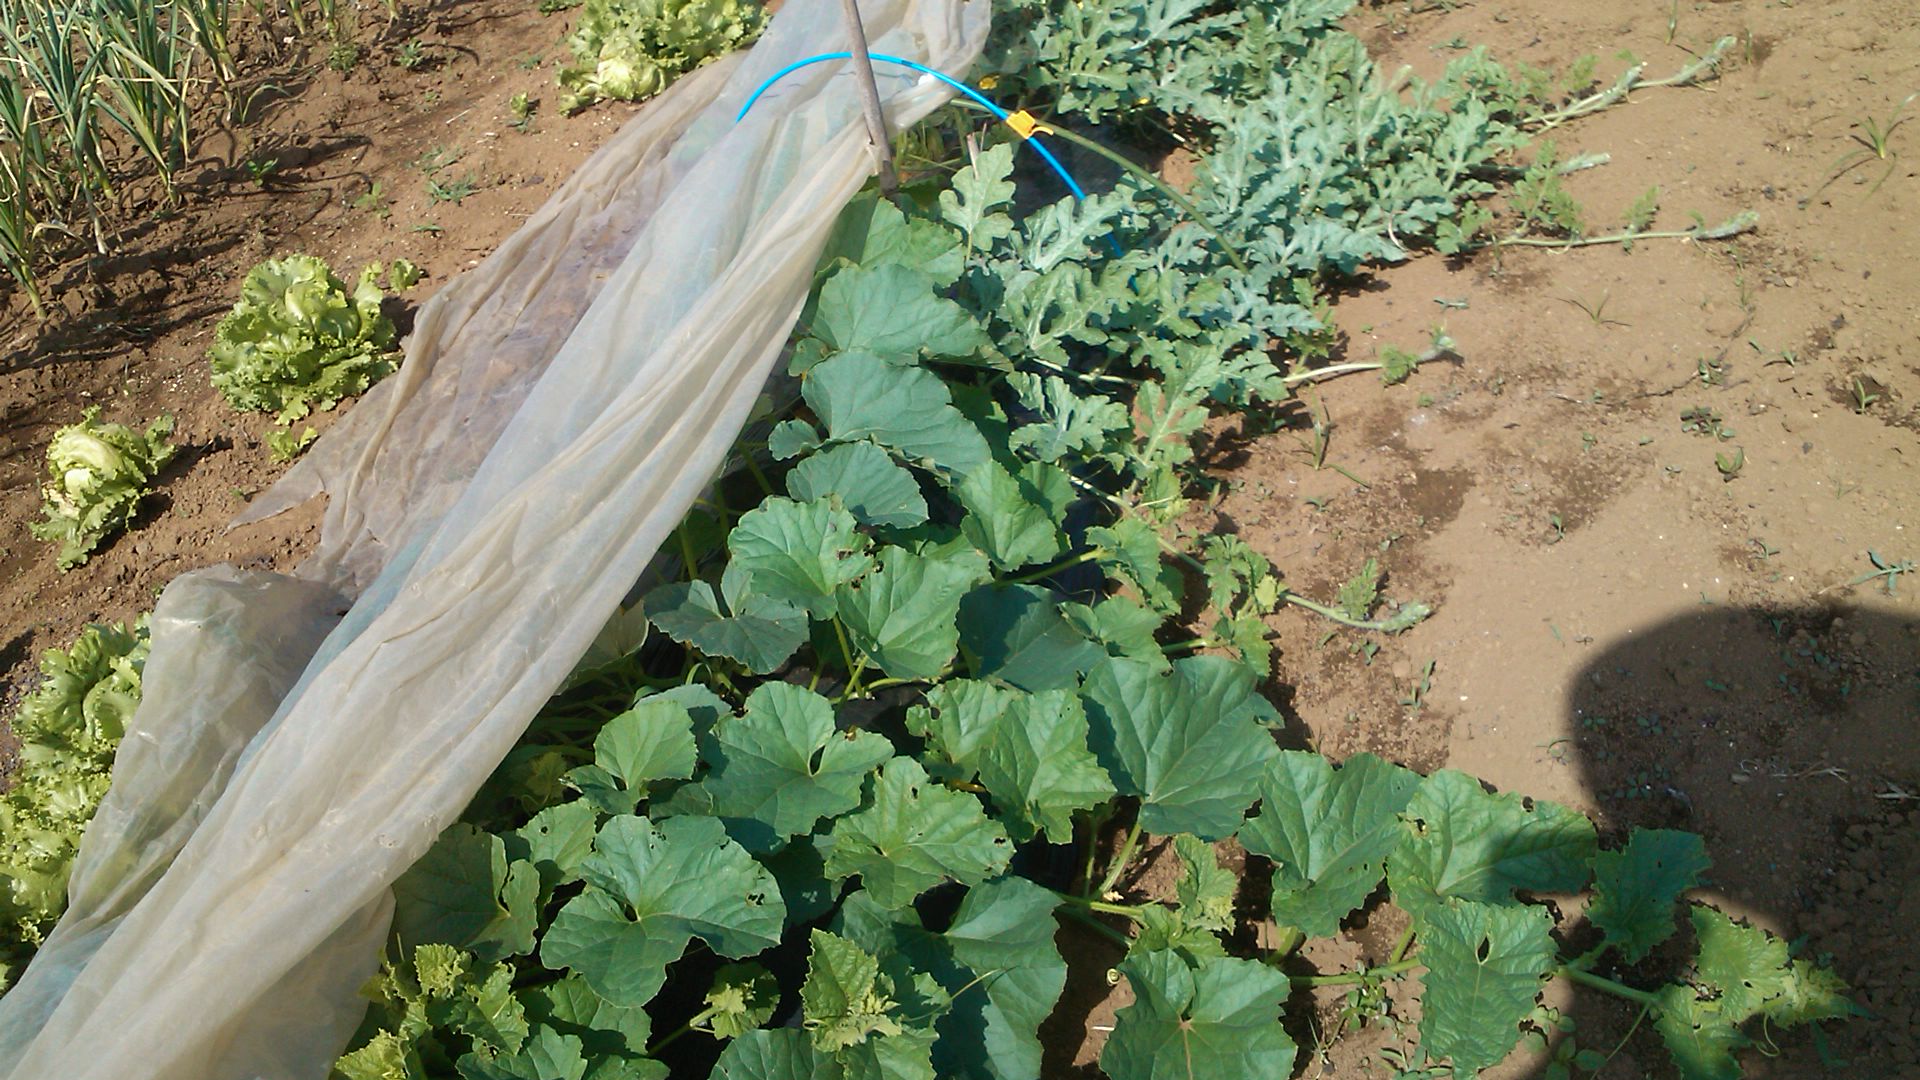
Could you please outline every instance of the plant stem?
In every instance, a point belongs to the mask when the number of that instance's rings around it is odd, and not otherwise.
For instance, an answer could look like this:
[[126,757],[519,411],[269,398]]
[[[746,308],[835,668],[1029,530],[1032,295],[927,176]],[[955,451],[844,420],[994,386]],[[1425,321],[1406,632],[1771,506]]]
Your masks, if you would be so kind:
[[1415,931],[1411,922],[1406,929],[1393,950],[1389,955],[1389,964],[1397,964],[1404,960],[1415,936]]
[[1576,984],[1603,991],[1639,1004],[1650,1009],[1659,1009],[1659,999],[1655,994],[1630,987],[1610,979],[1561,963],[1555,968],[1555,973],[1564,976]]
[[1363,970],[1315,976],[1290,976],[1289,981],[1294,988],[1305,988],[1340,985],[1349,985],[1398,976],[1420,966],[1420,961],[1415,958]]
[[1062,909],[1068,915],[1124,949],[1130,948],[1132,943],[1130,939],[1094,917],[1089,910],[1070,905]]
[[1141,836],[1141,824],[1137,815],[1136,819],[1130,828],[1123,842],[1098,886],[1090,892],[1090,896],[1095,899],[1106,896],[1116,885]]
[[1071,568],[1106,556],[1109,552],[1099,547],[1092,547],[1080,553],[1056,563],[1013,578],[1003,579],[1002,584],[1023,584],[1047,578]]
[[1284,376],[1281,381],[1287,385],[1293,385],[1317,379],[1358,372],[1384,369],[1384,364],[1377,362],[1353,362],[1297,372]]
[[691,1018],[683,1025],[652,1045],[647,1051],[648,1057],[656,1057],[661,1050],[689,1032],[698,1029],[698,1026],[708,1020],[719,1010],[719,1006],[711,1006]]

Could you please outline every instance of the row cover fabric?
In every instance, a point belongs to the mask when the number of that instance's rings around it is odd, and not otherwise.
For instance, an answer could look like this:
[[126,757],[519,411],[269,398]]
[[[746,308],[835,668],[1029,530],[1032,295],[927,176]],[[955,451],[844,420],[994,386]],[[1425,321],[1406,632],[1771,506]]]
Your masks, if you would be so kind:
[[[580,658],[716,469],[749,414],[798,316],[834,218],[873,170],[850,66],[820,63],[789,74],[737,124],[734,114],[763,79],[798,58],[846,48],[837,0],[789,0],[754,48],[695,71],[642,110],[494,255],[423,305],[401,371],[372,392],[245,516],[260,519],[324,493],[328,500],[317,550],[290,577],[220,566],[178,577],[156,604],[143,702],[122,745],[111,788],[80,848],[67,913],[0,1009],[0,1078],[7,1080],[297,1080],[323,1077],[365,1008],[355,992],[376,967],[391,912],[390,885],[459,813]],[[969,69],[986,39],[987,0],[867,0],[861,6],[872,47],[954,73]],[[919,120],[951,95],[934,79],[881,73],[884,111],[897,126]]]

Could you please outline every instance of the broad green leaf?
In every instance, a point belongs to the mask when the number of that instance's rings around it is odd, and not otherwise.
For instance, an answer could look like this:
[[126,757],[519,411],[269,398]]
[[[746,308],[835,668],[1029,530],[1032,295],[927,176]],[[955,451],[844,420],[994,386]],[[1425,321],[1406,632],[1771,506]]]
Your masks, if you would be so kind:
[[718,818],[675,817],[656,825],[644,818],[625,816],[609,819],[595,839],[595,852],[581,866],[589,888],[562,908],[547,931],[541,946],[541,961],[552,969],[573,969],[600,995],[616,1005],[639,1006],[650,1000],[664,982],[666,966],[680,957],[691,937],[698,936],[722,956],[739,958],[773,946],[779,941],[786,910],[771,875],[727,836]]
[[1702,904],[1694,904],[1689,914],[1699,944],[1695,965],[1695,981],[1716,989],[1718,1007],[1731,1023],[1739,1024],[1760,1011],[1766,1002],[1784,993],[1790,971],[1788,944],[1759,928],[1740,925],[1724,914]]
[[837,605],[852,641],[890,678],[935,679],[951,664],[960,643],[956,623],[963,595],[986,575],[985,560],[976,554],[971,557],[928,558],[891,545],[881,551],[879,567],[856,584],[840,588]]
[[[808,619],[804,609],[789,602],[745,591],[730,600],[731,614],[723,612],[710,584],[699,580],[658,586],[646,595],[644,606],[648,619],[676,641],[692,646],[707,655],[735,660],[756,674],[770,673],[786,662],[806,639]],[[737,561],[728,566],[723,586],[750,577],[750,573]]]
[[771,850],[785,838],[809,832],[820,819],[849,812],[860,805],[863,781],[869,772],[893,755],[887,738],[866,731],[836,732],[831,702],[804,687],[781,682],[761,683],[747,699],[743,715],[722,721],[715,729],[716,750],[712,770],[702,784],[713,798],[713,813],[756,825],[739,831],[750,849]]
[[1668,984],[1656,992],[1659,1002],[1654,1019],[1656,1028],[1683,1080],[1740,1080],[1743,1073],[1734,1055],[1735,1051],[1749,1045],[1750,1041],[1724,1013],[1719,1002],[1699,999],[1691,987],[1679,984]]
[[798,419],[789,419],[776,424],[768,434],[768,451],[775,459],[784,461],[808,452],[818,446],[821,441],[820,435],[810,424]]
[[957,961],[980,978],[984,996],[962,990],[940,1025],[941,1045],[953,1060],[944,1071],[966,1080],[1030,1080],[1041,1075],[1042,1051],[1039,1032],[1064,990],[1067,970],[1055,944],[1057,897],[1048,890],[1019,877],[1005,877],[971,888],[943,937]]
[[843,1073],[837,1062],[816,1050],[807,1032],[793,1027],[750,1031],[731,1041],[722,1052],[708,1080],[842,1080]]
[[1797,958],[1792,961],[1784,979],[1780,994],[1767,1000],[1762,1006],[1762,1012],[1771,1023],[1790,1025],[1832,1019],[1869,1015],[1847,997],[1847,986],[1836,974],[1803,958]]
[[1385,859],[1402,833],[1399,816],[1421,781],[1418,775],[1368,754],[1356,755],[1337,770],[1321,755],[1287,750],[1272,761],[1261,782],[1261,812],[1240,829],[1239,838],[1248,851],[1270,858],[1274,862],[1272,910],[1276,925],[1295,927],[1309,937],[1335,937],[1341,920],[1360,906],[1383,878]]
[[1174,952],[1154,952],[1126,958],[1118,967],[1134,991],[1135,1002],[1117,1013],[1115,1028],[1100,1056],[1100,1067],[1113,1080],[1225,1080],[1229,1078],[1279,1078],[1290,1076],[1297,1048],[1278,1020],[1290,990],[1287,976],[1273,968],[1250,960],[1211,958],[1196,970]]
[[1634,829],[1622,850],[1599,852],[1594,858],[1594,898],[1587,910],[1588,919],[1605,934],[1605,944],[1617,949],[1624,963],[1636,963],[1673,934],[1676,924],[1674,907],[1681,894],[1696,885],[1711,863],[1700,835],[1678,831]]
[[874,1038],[901,1034],[902,1026],[892,1014],[897,1004],[882,990],[878,958],[850,940],[817,928],[811,931],[808,974],[801,991],[806,1026],[814,1049],[831,1054]]
[[1579,891],[1586,885],[1598,841],[1593,823],[1583,815],[1549,802],[1531,802],[1514,793],[1488,794],[1476,779],[1454,770],[1440,770],[1422,782],[1407,806],[1404,830],[1388,861],[1388,874],[1395,901],[1419,919],[1448,896],[1489,903],[1511,903],[1516,889],[1550,893]]
[[954,233],[943,224],[917,217],[910,219],[899,208],[873,191],[857,195],[838,216],[819,264],[829,266],[838,258],[860,266],[900,265],[924,271],[939,285],[952,285],[958,278],[962,268],[962,253],[956,245]]
[[651,1018],[643,1008],[616,1006],[601,997],[580,976],[574,975],[521,992],[521,999],[529,1019],[561,1033],[579,1038],[586,1054],[597,1057],[607,1055],[636,1057],[645,1053],[651,1039]]
[[393,932],[407,948],[426,943],[443,943],[473,951],[482,963],[532,951],[541,875],[528,862],[508,862],[503,839],[459,822],[442,833],[424,857],[396,881]]
[[895,757],[874,778],[870,806],[836,821],[827,839],[826,874],[837,880],[859,874],[863,888],[885,907],[903,907],[921,893],[950,878],[972,886],[1005,870],[1012,847],[1002,827],[987,817],[976,798],[931,782],[923,768],[911,758]]
[[802,386],[803,396],[835,441],[869,439],[916,461],[924,461],[964,477],[990,461],[989,447],[977,428],[952,406],[948,387],[934,373],[918,368],[898,368],[872,356],[848,354],[833,357],[808,372]]
[[801,503],[775,495],[741,517],[726,541],[734,564],[748,575],[747,591],[803,608],[816,619],[830,618],[836,613],[835,593],[838,588],[867,570],[872,560],[865,554],[866,542],[851,515],[825,501]]
[[914,477],[877,445],[864,441],[840,445],[803,459],[786,478],[788,493],[801,502],[823,500],[834,495],[861,524],[910,529],[927,521],[928,506]]
[[668,1080],[672,1070],[664,1063],[650,1059],[608,1056],[597,1058],[589,1058],[586,1072],[581,1080]]
[[458,1069],[463,1080],[583,1080],[587,1066],[580,1039],[543,1026],[536,1028],[518,1053],[491,1058],[469,1053],[459,1060]]
[[1013,225],[1005,211],[1012,201],[1016,186],[1009,180],[1013,167],[1013,143],[1004,143],[973,155],[968,167],[954,174],[948,189],[941,192],[938,199],[941,216],[963,233],[967,252],[990,249],[995,241],[1012,235]]
[[1002,571],[1013,571],[1058,557],[1063,547],[1059,526],[1040,502],[1037,491],[992,461],[968,475],[954,492],[967,512],[961,523],[962,533]]
[[939,295],[935,279],[918,269],[896,264],[874,266],[846,266],[833,273],[821,287],[811,327],[812,334],[839,352],[868,354],[888,363],[912,364],[924,353],[943,358],[967,358],[989,342],[973,316],[958,304]]
[[558,885],[578,879],[578,870],[581,863],[591,852],[596,823],[595,807],[583,800],[574,800],[542,810],[519,829],[502,836],[509,859],[531,862],[539,875],[542,889],[549,893]]
[[608,720],[595,737],[595,763],[622,782],[626,789],[644,793],[650,782],[666,779],[691,779],[697,761],[692,718],[685,706],[667,698],[653,697],[640,700],[624,712]]
[[1432,1058],[1451,1058],[1456,1075],[1471,1075],[1506,1058],[1521,1037],[1520,1023],[1532,1012],[1544,980],[1555,959],[1551,914],[1538,905],[1506,906],[1454,900],[1429,908],[1421,925],[1421,960],[1425,965],[1420,1028],[1422,1044]]
[[779,1002],[780,988],[774,976],[758,963],[724,965],[715,972],[714,980],[703,1001],[710,1013],[706,1026],[717,1038],[731,1039],[762,1026],[771,1018]]
[[972,591],[962,601],[959,612],[959,644],[968,667],[976,678],[989,679],[1031,691],[1076,687],[1080,677],[1102,659],[1106,652],[1083,635],[1063,614],[1059,594],[1033,585],[986,585]]
[[1084,686],[1093,752],[1114,779],[1119,792],[1141,797],[1140,826],[1151,834],[1191,833],[1206,840],[1222,839],[1238,830],[1267,762],[1277,754],[1271,734],[1253,720],[1254,677],[1248,668],[1219,657],[1192,657],[1174,664],[1170,673],[1161,675],[1151,663],[1121,658],[1107,658],[1093,669]]
[[1070,690],[1056,690],[1032,695],[1020,694],[994,723],[992,732],[979,757],[978,770],[981,782],[991,796],[1014,840],[1024,842],[1043,831],[1053,843],[1070,844],[1073,838],[1072,812],[1094,808],[1115,796],[1114,783],[1089,750],[1089,727],[1081,700]]

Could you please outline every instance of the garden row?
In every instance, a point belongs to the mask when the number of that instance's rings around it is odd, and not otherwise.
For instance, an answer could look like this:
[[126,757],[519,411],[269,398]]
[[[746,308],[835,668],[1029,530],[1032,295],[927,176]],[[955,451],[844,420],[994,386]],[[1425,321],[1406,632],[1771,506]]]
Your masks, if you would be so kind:
[[[835,226],[790,348],[787,376],[659,560],[663,575],[544,709],[462,818],[397,885],[392,943],[364,1027],[335,1069],[344,1079],[605,1080],[641,1077],[1037,1077],[1042,1027],[1089,948],[1060,950],[1062,921],[1125,952],[1116,970],[1133,992],[1099,1058],[1113,1078],[1287,1076],[1300,1054],[1282,1018],[1299,988],[1420,981],[1420,1018],[1406,1067],[1472,1075],[1548,1025],[1539,995],[1557,977],[1632,1002],[1688,1077],[1736,1077],[1750,1027],[1835,1019],[1853,1011],[1836,979],[1767,934],[1684,897],[1709,866],[1698,836],[1639,830],[1609,849],[1586,817],[1443,770],[1425,778],[1365,754],[1343,763],[1280,746],[1278,713],[1258,692],[1269,671],[1267,616],[1294,603],[1360,632],[1394,633],[1424,618],[1425,605],[1383,596],[1384,569],[1369,559],[1332,598],[1298,596],[1268,561],[1235,536],[1189,532],[1186,509],[1205,488],[1192,439],[1221,410],[1271,418],[1299,384],[1364,368],[1403,381],[1423,359],[1406,350],[1337,364],[1322,291],[1329,281],[1426,246],[1613,241],[1653,235],[1651,199],[1613,237],[1589,238],[1549,152],[1514,166],[1530,131],[1624,96],[1467,54],[1436,85],[1384,80],[1338,21],[1350,2],[1119,6],[1030,1],[1000,6],[980,81],[1053,125],[1101,124],[1100,139],[1195,151],[1195,180],[1183,194],[1129,164],[1108,191],[1015,213],[1017,137],[954,105],[904,137],[929,164],[893,200],[862,194]],[[89,796],[104,786],[104,757],[137,684],[140,635],[91,630],[33,707],[57,716],[39,727],[90,753]],[[1410,926],[1384,963],[1350,971],[1302,971],[1299,947],[1386,903],[1404,910]],[[1136,878],[1150,840],[1168,844],[1182,871],[1168,896],[1143,892]],[[1583,921],[1562,926],[1540,896],[1589,892]],[[57,907],[58,869],[42,861],[40,923]],[[1220,859],[1230,851],[1272,888],[1248,891]],[[1478,202],[1510,184],[1512,211],[1498,223]]]

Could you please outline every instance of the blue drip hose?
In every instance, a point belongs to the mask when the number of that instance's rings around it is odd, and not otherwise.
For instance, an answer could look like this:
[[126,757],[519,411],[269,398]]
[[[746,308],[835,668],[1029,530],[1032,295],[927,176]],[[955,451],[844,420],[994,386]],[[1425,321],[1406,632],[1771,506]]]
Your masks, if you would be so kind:
[[[938,79],[975,101],[1004,123],[1010,119],[1010,114],[972,87],[941,72],[911,60],[886,54],[868,53],[871,60],[901,66]],[[741,108],[736,117],[736,122],[743,118],[756,102],[780,79],[799,68],[819,63],[852,58],[852,52],[841,51],[821,54],[795,61],[778,70],[757,88]],[[1030,136],[1021,140],[1031,145],[1060,177],[1076,199],[1085,200],[1086,194],[1045,144]]]

